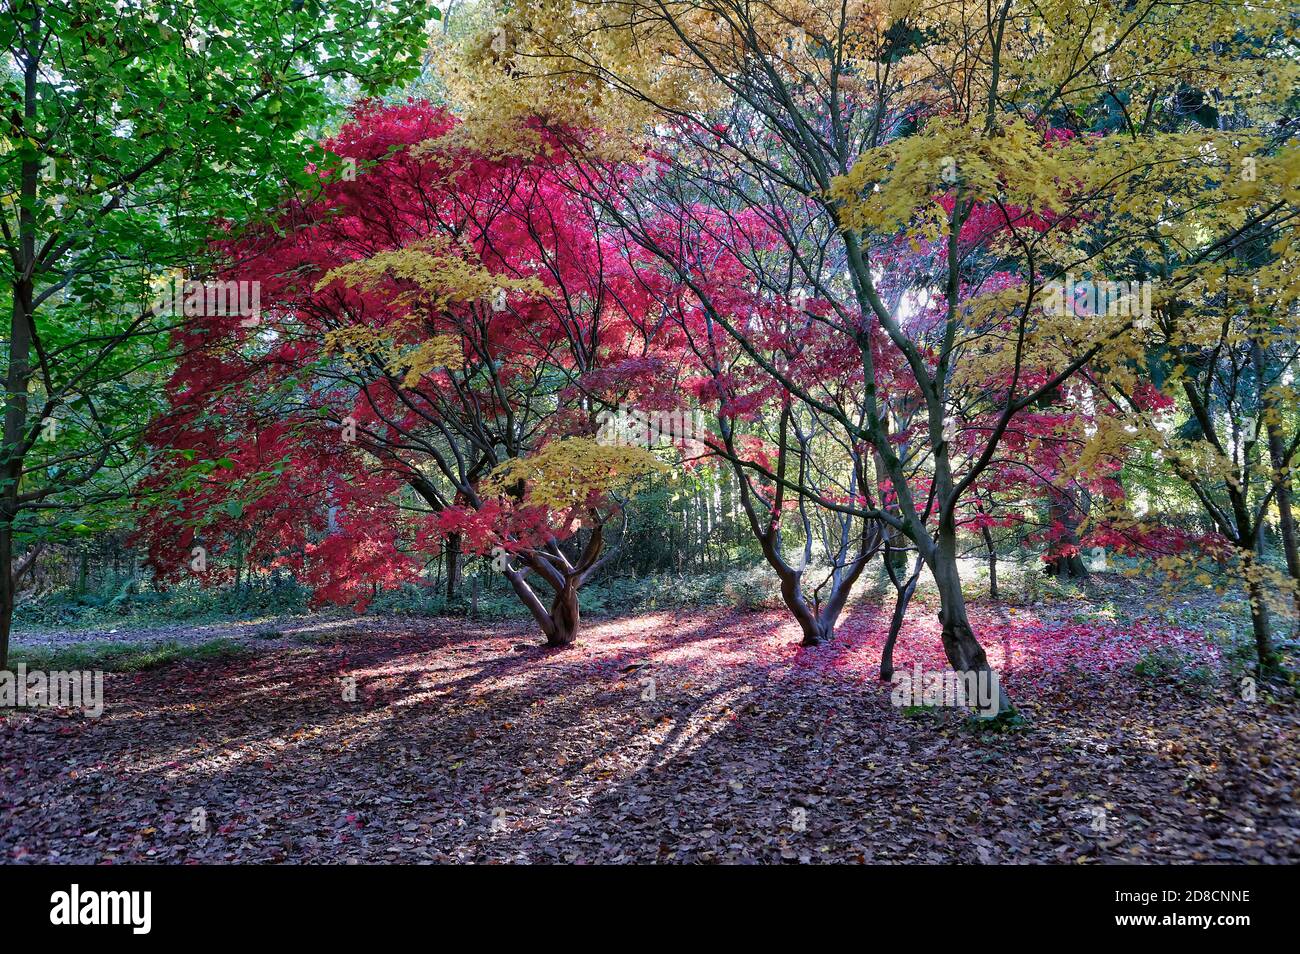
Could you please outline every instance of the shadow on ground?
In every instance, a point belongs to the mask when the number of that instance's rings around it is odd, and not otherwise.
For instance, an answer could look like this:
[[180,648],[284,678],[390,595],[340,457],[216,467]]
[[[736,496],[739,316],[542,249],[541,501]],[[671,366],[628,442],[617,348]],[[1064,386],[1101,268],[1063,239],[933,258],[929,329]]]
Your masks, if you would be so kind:
[[[593,624],[568,651],[548,651],[520,624],[485,626],[450,619],[397,622],[387,629],[335,627],[310,646],[279,645],[250,658],[106,677],[106,711],[100,719],[50,710],[22,710],[0,719],[0,859],[9,862],[735,861],[1020,862],[1294,861],[1300,858],[1300,818],[1295,807],[1297,721],[1293,707],[1237,699],[1226,681],[1194,688],[1137,679],[1131,661],[1154,645],[1171,644],[1218,664],[1216,647],[1192,633],[1149,627],[1066,626],[1003,610],[978,616],[986,647],[1030,721],[1029,732],[975,733],[955,711],[899,709],[875,678],[885,620],[860,607],[831,645],[800,651],[795,628],[776,613],[660,613]],[[896,665],[943,668],[933,617],[920,607],[903,634]]]

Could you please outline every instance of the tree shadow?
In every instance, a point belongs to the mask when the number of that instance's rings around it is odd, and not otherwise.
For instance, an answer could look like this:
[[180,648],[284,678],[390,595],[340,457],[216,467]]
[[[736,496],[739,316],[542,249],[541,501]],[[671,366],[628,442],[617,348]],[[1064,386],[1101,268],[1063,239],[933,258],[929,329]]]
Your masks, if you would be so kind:
[[[444,619],[385,637],[365,635],[307,648],[286,646],[252,658],[115,677],[105,720],[59,720],[46,712],[0,733],[0,802],[7,817],[0,833],[0,858],[19,850],[44,860],[323,861],[572,860],[576,861],[1041,860],[1061,846],[1034,844],[1034,827],[1062,831],[1071,852],[1083,845],[1060,795],[1026,806],[1042,762],[1091,792],[1106,792],[1106,766],[1069,764],[1068,749],[1106,736],[1116,717],[1092,713],[1098,724],[1045,723],[1036,736],[980,739],[940,713],[911,718],[893,706],[874,676],[884,623],[854,609],[835,643],[800,650],[797,627],[782,613],[668,612],[595,621],[574,648],[543,650],[524,623],[479,627]],[[928,621],[918,616],[897,661],[942,658]],[[356,702],[344,700],[340,678],[355,678]],[[1002,652],[1010,659],[1017,636],[1008,631]],[[47,729],[71,727],[51,745]]]

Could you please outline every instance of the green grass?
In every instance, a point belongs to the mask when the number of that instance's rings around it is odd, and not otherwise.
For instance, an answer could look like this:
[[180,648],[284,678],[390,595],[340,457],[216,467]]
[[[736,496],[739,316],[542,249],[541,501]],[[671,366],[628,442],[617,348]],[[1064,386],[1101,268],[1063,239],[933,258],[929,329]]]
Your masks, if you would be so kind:
[[197,623],[242,621],[289,614],[298,614],[307,612],[308,589],[291,581],[278,583],[265,582],[235,587],[205,588],[188,582],[161,592],[136,577],[123,576],[103,581],[92,590],[81,593],[63,590],[38,599],[23,602],[15,609],[15,624],[19,630],[38,631],[53,628],[60,630],[91,628],[127,628],[184,621]]
[[219,638],[195,644],[181,644],[174,641],[147,644],[98,642],[78,643],[51,648],[17,648],[11,653],[10,666],[22,663],[29,669],[54,670],[102,670],[116,672],[135,672],[183,661],[211,661],[236,657],[250,652],[245,646],[231,639]]

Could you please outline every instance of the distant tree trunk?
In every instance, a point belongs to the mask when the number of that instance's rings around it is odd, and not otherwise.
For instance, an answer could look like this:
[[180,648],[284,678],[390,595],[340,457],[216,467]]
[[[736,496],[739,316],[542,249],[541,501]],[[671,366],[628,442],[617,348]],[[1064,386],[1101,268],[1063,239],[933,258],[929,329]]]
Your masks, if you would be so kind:
[[1057,577],[1067,579],[1087,579],[1091,575],[1080,553],[1076,551],[1068,555],[1060,555],[1049,559],[1045,566],[1045,573],[1050,577]]
[[[12,573],[14,597],[21,591],[23,578],[30,574],[34,579],[37,561],[45,548],[45,543],[38,542],[31,545],[25,553],[15,561]],[[39,584],[33,583],[34,588]]]
[[15,598],[12,574],[13,567],[12,544],[12,523],[0,517],[0,671],[8,669],[8,653]]
[[450,602],[454,601],[460,584],[460,553],[461,547],[460,534],[448,534],[444,548],[444,553],[446,564],[446,600]]
[[1258,663],[1258,672],[1261,678],[1277,671],[1280,663],[1272,642],[1266,591],[1262,583],[1256,575],[1248,573],[1247,588],[1251,612],[1252,629],[1257,651]]
[[991,532],[986,525],[980,531],[986,547],[989,579],[989,594],[992,601],[999,601],[999,595],[997,577],[997,555]]
[[712,486],[706,489],[706,502],[709,516],[708,523],[708,534],[705,541],[706,553],[706,563],[711,569],[718,561],[716,555],[716,547],[721,527],[720,514],[720,492],[716,486]]
[[735,541],[736,516],[731,471],[725,471],[720,474],[721,488],[721,532],[718,537],[722,548],[722,561],[724,569],[730,566],[731,549]]
[[[873,451],[873,458],[877,480],[877,494],[881,501],[887,500],[892,492],[892,486],[888,477],[884,461],[878,451]],[[896,573],[904,571],[908,562],[907,549],[896,546],[886,546],[884,558]],[[887,537],[891,542],[897,540],[896,531],[886,528],[885,532]]]
[[1065,528],[1065,535],[1053,544],[1067,551],[1050,555],[1045,562],[1044,572],[1047,576],[1065,579],[1084,579],[1090,576],[1078,548],[1077,528],[1080,521],[1064,491],[1051,486],[1048,491],[1049,497],[1049,519],[1053,525],[1060,524]]
[[1269,451],[1273,470],[1273,480],[1279,513],[1280,534],[1288,573],[1294,585],[1293,596],[1298,629],[1300,629],[1300,540],[1293,508],[1293,499],[1290,476],[1285,467],[1286,459],[1282,435],[1276,423],[1271,421],[1267,426]]

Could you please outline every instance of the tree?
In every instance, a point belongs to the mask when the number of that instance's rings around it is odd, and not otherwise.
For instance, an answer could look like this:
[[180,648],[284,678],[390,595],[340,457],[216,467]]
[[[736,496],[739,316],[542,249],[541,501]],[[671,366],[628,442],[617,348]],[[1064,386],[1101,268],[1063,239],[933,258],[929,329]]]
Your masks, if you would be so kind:
[[[1297,347],[1298,318],[1294,277],[1295,227],[1290,223],[1273,237],[1272,252],[1264,252],[1258,243],[1243,243],[1221,269],[1196,277],[1184,300],[1164,314],[1154,332],[1153,363],[1158,361],[1167,392],[1182,399],[1183,420],[1168,412],[1174,401],[1167,401],[1162,415],[1141,407],[1121,385],[1114,386],[1115,401],[1130,415],[1134,429],[1190,490],[1218,541],[1204,540],[1198,549],[1179,548],[1165,557],[1167,567],[1182,566],[1208,583],[1202,564],[1205,554],[1233,568],[1248,594],[1259,675],[1270,678],[1282,675],[1270,615],[1292,611],[1300,618],[1300,591],[1295,580],[1294,526],[1287,530],[1291,476],[1300,448],[1300,433],[1295,416],[1294,377],[1300,357]],[[1272,507],[1279,506],[1287,572],[1276,570],[1264,559],[1262,533]],[[1268,202],[1280,175],[1251,198]],[[1272,292],[1267,300],[1261,300],[1261,289]]]
[[[694,294],[682,294],[683,283],[673,282],[659,303],[680,333],[667,349],[678,355],[692,399],[710,409],[717,432],[698,435],[703,454],[730,468],[737,482],[741,512],[763,558],[778,578],[783,602],[800,627],[805,647],[829,641],[856,583],[871,558],[882,548],[881,525],[877,520],[820,507],[817,500],[870,501],[870,461],[862,446],[843,445],[814,409],[793,401],[781,383],[769,376],[712,319],[711,313]],[[649,228],[659,246],[680,249],[680,262],[689,261],[689,282],[716,289],[711,304],[717,308],[726,288],[726,312],[746,315],[750,346],[809,386],[852,391],[851,355],[808,313],[825,305],[793,294],[789,301],[771,300],[757,293],[764,276],[751,270],[734,250],[735,244],[776,249],[779,239],[756,215],[727,222],[711,215],[708,209],[686,209],[682,216],[665,215]],[[801,538],[792,558],[786,547],[788,537]],[[649,274],[643,280],[650,290],[665,284]],[[789,478],[813,493],[791,493]],[[825,573],[818,578],[814,560],[825,560]]]
[[332,84],[351,80],[372,90],[408,75],[419,63],[413,55],[434,12],[426,2],[401,2],[378,24],[370,4],[354,0],[332,3],[327,17],[301,0],[256,4],[233,0],[172,4],[13,0],[0,6],[0,48],[4,49],[2,136],[5,190],[0,228],[5,248],[3,286],[13,317],[4,350],[5,404],[0,471],[0,667],[5,666],[13,607],[15,541],[76,527],[84,518],[84,507],[123,493],[123,474],[140,465],[135,449],[174,316],[154,308],[156,279],[181,269],[202,276],[206,242],[223,227],[279,201],[286,188],[303,184],[301,131],[328,116]]
[[[592,208],[564,184],[577,171],[539,122],[524,122],[488,145],[446,111],[421,101],[392,106],[364,102],[329,147],[341,164],[325,171],[322,198],[285,208],[272,227],[231,249],[243,275],[256,276],[267,304],[264,320],[250,327],[236,316],[197,316],[180,331],[185,356],[169,388],[171,411],[152,432],[172,463],[149,483],[154,495],[148,536],[152,562],[164,579],[188,573],[193,546],[241,531],[249,537],[246,557],[260,566],[287,565],[305,574],[320,599],[363,606],[375,590],[417,578],[422,556],[452,541],[464,552],[493,559],[552,646],[568,645],[579,631],[578,591],[605,562],[605,526],[621,509],[622,494],[660,465],[644,447],[597,442],[601,413],[653,388],[658,363],[650,347],[651,302]],[[553,590],[549,605],[535,594],[529,572]]]
[[[846,443],[869,444],[895,497],[892,510],[819,502],[888,523],[916,547],[939,586],[943,645],[955,670],[985,671],[989,664],[967,617],[958,570],[958,518],[963,498],[991,465],[1016,418],[1079,375],[1120,373],[1142,355],[1141,324],[1178,294],[1181,284],[1154,264],[1171,235],[1188,247],[1187,268],[1212,267],[1235,237],[1280,213],[1276,204],[1238,218],[1205,212],[1233,199],[1201,178],[1208,161],[1237,169],[1251,147],[1241,137],[1162,126],[1169,102],[1194,83],[1233,96],[1258,88],[1261,71],[1285,86],[1285,54],[1267,54],[1286,42],[1286,16],[1271,9],[1236,18],[1228,7],[1187,13],[1147,3],[1120,11],[1107,4],[918,4],[899,15],[891,5],[739,4],[724,0],[630,0],[576,6],[548,5],[510,10],[500,28],[504,47],[474,76],[497,73],[463,94],[497,115],[517,101],[544,101],[550,88],[586,84],[594,113],[608,114],[611,100],[624,104],[629,138],[645,123],[683,181],[717,211],[734,216],[759,207],[786,247],[765,290],[781,296],[791,275],[833,306],[824,323],[859,347],[863,416],[848,415],[764,356],[740,318],[714,302],[719,289],[690,279],[694,264],[657,240],[633,202],[607,203],[634,241],[660,257],[753,361],[798,399],[837,423]],[[898,453],[873,342],[877,329],[909,379],[907,393],[919,402],[908,457]],[[1077,277],[1097,288],[1125,287],[1083,320],[1058,297]],[[968,451],[954,445],[949,422],[965,414],[992,422]],[[1171,220],[1162,204],[1169,188],[1196,190],[1207,205],[1179,205]],[[1250,105],[1256,114],[1278,101],[1275,93]],[[1135,122],[1126,105],[1140,101],[1147,113]],[[813,493],[786,477],[792,491]]]

